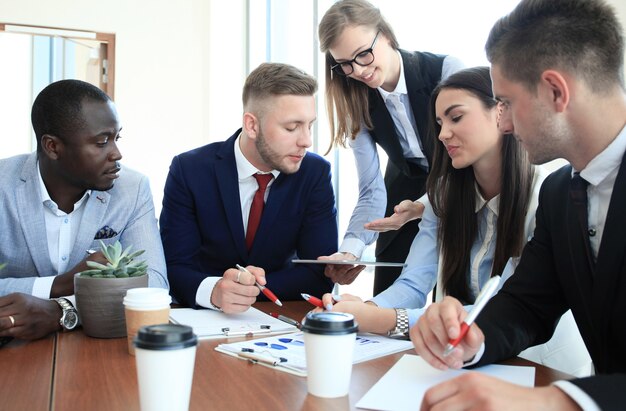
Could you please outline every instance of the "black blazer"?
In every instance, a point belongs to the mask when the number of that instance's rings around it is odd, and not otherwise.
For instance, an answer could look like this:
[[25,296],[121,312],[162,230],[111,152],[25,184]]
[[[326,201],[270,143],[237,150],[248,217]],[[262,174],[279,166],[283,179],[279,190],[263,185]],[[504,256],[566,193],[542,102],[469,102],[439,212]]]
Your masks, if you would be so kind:
[[552,174],[545,180],[540,193],[536,227],[532,240],[526,245],[515,273],[481,313],[477,322],[485,334],[486,350],[480,363],[489,363],[513,356],[529,346],[548,341],[560,316],[570,307],[593,362],[597,376],[573,380],[572,382],[588,393],[603,410],[622,409],[626,403],[626,236],[626,155],[622,161],[614,187],[594,271],[587,257],[584,237],[568,195],[572,167],[566,166]]
[[[428,172],[416,164],[408,161],[404,156],[400,142],[400,137],[397,133],[392,119],[378,90],[370,88],[368,97],[369,101],[369,109],[374,128],[369,131],[374,141],[384,149],[389,158],[384,178],[387,191],[387,199],[386,216],[393,214],[393,207],[405,198],[414,200],[422,196],[425,191],[425,184]],[[440,81],[443,63],[445,56],[424,52],[409,52],[400,50],[403,62],[408,95],[416,122],[423,151],[430,165],[435,142],[428,131],[429,105],[430,97],[433,90]],[[398,234],[400,230],[392,230],[379,236],[377,249],[385,248]]]

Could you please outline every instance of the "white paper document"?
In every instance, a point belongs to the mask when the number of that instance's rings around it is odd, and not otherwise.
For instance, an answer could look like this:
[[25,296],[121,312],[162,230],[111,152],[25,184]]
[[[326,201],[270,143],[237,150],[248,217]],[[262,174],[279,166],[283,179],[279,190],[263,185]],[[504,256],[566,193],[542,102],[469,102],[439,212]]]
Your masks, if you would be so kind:
[[[263,365],[272,365],[275,369],[306,377],[306,361],[303,332],[297,332],[283,335],[218,345],[215,349],[224,353],[246,359],[247,353],[253,353],[266,361],[258,361]],[[411,341],[391,339],[387,337],[371,334],[360,334],[356,336],[353,358],[354,364],[413,348]]]
[[292,332],[297,330],[297,328],[273,317],[251,306],[246,312],[235,314],[228,314],[218,311],[206,309],[195,310],[188,308],[171,309],[170,314],[170,320],[174,323],[188,325],[192,327],[195,334],[201,339],[234,337],[239,336],[260,335],[258,336]]
[[451,370],[443,371],[433,368],[419,356],[406,354],[357,402],[356,407],[375,410],[388,411],[418,410],[425,392],[429,388],[442,382],[471,371],[480,372],[516,384],[530,387],[534,387],[535,375],[535,368],[523,366],[489,365],[469,370]]

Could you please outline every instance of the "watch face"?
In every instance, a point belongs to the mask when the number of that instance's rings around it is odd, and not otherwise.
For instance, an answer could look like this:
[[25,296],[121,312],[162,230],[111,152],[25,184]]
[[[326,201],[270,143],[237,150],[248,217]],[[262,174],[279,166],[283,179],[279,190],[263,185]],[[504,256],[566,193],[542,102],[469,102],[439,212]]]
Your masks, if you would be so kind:
[[78,318],[77,313],[73,310],[68,310],[70,311],[66,311],[62,319],[64,328],[70,330],[74,328],[75,328],[78,323]]

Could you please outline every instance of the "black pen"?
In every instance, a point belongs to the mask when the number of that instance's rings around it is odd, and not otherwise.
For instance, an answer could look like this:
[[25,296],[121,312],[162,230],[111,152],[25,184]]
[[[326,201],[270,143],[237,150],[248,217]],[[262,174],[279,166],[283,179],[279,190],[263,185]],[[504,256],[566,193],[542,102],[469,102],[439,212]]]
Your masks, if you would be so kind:
[[298,328],[299,330],[301,327],[301,323],[293,319],[283,315],[275,313],[270,313],[271,316],[285,322]]

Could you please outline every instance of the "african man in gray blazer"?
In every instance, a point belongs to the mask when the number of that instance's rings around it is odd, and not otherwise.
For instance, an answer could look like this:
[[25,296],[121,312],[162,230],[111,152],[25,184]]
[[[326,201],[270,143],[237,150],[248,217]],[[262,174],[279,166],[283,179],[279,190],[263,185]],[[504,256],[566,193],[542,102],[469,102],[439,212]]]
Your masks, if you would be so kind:
[[[129,246],[147,251],[142,256],[148,263],[149,286],[168,288],[165,264],[148,178],[136,172],[120,166],[121,155],[116,144],[121,129],[113,101],[95,86],[76,80],[63,80],[50,85],[41,92],[33,105],[32,118],[37,140],[37,152],[0,160],[0,263],[8,264],[0,273],[0,335],[29,339],[42,337],[61,328],[60,320],[72,299],[74,274],[87,269],[86,260],[106,262],[100,250],[90,255],[85,250],[100,248],[100,240],[107,244],[119,240],[125,248]],[[54,297],[62,297],[58,303]]]

